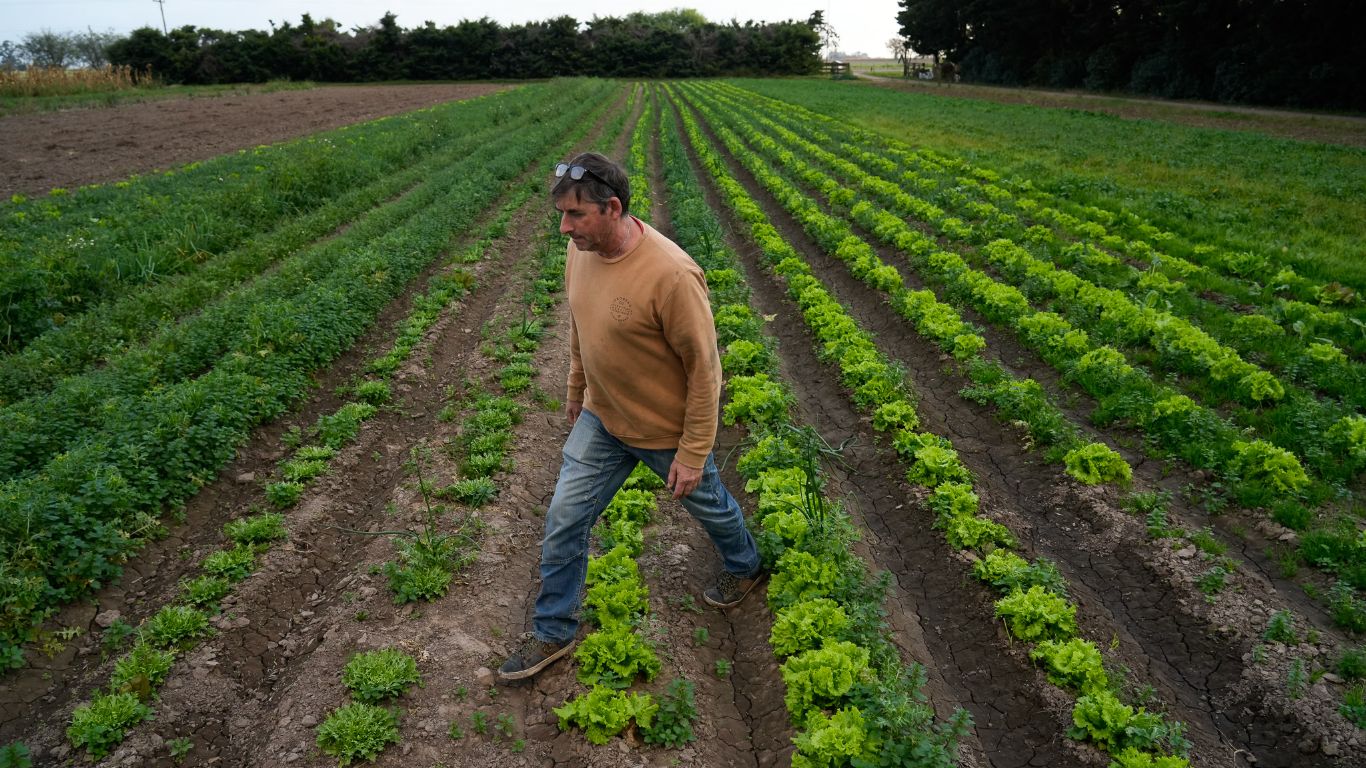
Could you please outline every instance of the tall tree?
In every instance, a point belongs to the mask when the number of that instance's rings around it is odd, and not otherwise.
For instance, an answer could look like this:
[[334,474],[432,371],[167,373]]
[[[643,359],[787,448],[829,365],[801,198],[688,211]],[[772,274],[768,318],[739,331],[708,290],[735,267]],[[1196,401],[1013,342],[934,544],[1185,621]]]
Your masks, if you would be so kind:
[[63,68],[74,61],[74,50],[70,36],[46,29],[25,35],[19,47],[28,58],[32,66],[42,68]]
[[0,41],[0,69],[5,70],[13,70],[22,69],[26,64],[26,59],[20,47],[10,40]]
[[84,33],[77,33],[71,37],[71,47],[74,60],[92,68],[103,67],[109,63],[108,46],[120,37],[112,29],[100,34],[89,29]]
[[943,56],[953,57],[966,42],[968,37],[966,25],[960,17],[960,3],[946,0],[900,0],[899,4],[902,9],[897,16],[901,35],[915,51],[932,55],[937,64]]

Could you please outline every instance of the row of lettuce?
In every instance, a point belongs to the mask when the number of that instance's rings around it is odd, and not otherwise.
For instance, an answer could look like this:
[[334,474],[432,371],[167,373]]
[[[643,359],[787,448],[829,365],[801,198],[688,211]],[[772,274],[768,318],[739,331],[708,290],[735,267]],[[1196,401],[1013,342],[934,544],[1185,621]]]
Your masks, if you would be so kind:
[[[1,416],[5,473],[0,497],[0,667],[23,665],[22,645],[56,608],[111,581],[166,508],[176,508],[213,477],[255,426],[282,413],[308,391],[312,373],[346,351],[386,303],[488,209],[511,180],[542,159],[605,105],[611,84],[578,82],[543,93],[538,107],[521,113],[514,141],[490,142],[457,156],[400,197],[374,208],[334,237],[316,241],[239,288],[225,292],[185,319],[163,325],[153,339],[112,356],[105,366],[59,380],[53,388],[6,409]],[[475,115],[501,112],[496,98],[466,106]]]
[[907,289],[899,270],[883,262],[872,247],[856,235],[846,221],[827,214],[792,184],[771,169],[760,156],[746,151],[736,135],[717,121],[717,112],[707,103],[694,98],[693,105],[708,117],[717,133],[730,150],[830,256],[846,264],[852,275],[886,296],[889,305],[947,354],[960,362],[974,384],[967,393],[976,400],[992,404],[999,419],[1007,423],[1024,425],[1034,443],[1048,447],[1048,458],[1063,463],[1070,475],[1085,483],[1127,482],[1132,476],[1130,465],[1115,451],[1099,441],[1086,439],[1080,427],[1069,419],[1035,380],[1015,376],[1007,368],[986,356],[987,343],[980,330],[965,322],[956,310],[937,299],[932,291]]
[[[1366,552],[1354,517],[1337,511],[1345,477],[1357,466],[1359,416],[1346,415],[1301,441],[1319,441],[1321,452],[1333,452],[1335,464],[1316,480],[1292,452],[1256,436],[1212,407],[1200,404],[1169,382],[1133,364],[1115,347],[1093,341],[1089,333],[1055,312],[1035,310],[1020,290],[970,266],[961,254],[945,250],[902,218],[920,204],[916,199],[883,183],[864,184],[881,188],[897,212],[885,209],[819,170],[733,112],[711,108],[699,99],[699,107],[710,112],[717,131],[755,176],[798,218],[817,241],[867,282],[887,292],[893,306],[943,346],[955,326],[936,323],[927,331],[897,296],[898,287],[891,271],[880,272],[866,245],[846,234],[849,225],[827,214],[762,159],[772,158],[807,186],[820,191],[832,209],[841,211],[903,256],[916,275],[941,287],[953,301],[968,305],[988,319],[1012,329],[1018,340],[1099,401],[1091,419],[1107,426],[1121,422],[1144,432],[1150,449],[1216,473],[1225,491],[1245,506],[1267,506],[1275,519],[1303,532],[1298,546],[1302,559],[1339,577],[1348,591],[1366,586]],[[980,400],[1016,405],[1023,399],[1014,391],[994,400],[977,381],[982,368],[967,367],[975,384],[963,393]],[[1356,631],[1366,629],[1359,611],[1348,611],[1339,623]],[[1045,419],[1029,415],[1013,418],[1026,423],[1034,436]],[[1013,245],[997,242],[982,249],[1019,252]],[[711,100],[713,88],[697,89]],[[1061,274],[1048,266],[1049,275]]]

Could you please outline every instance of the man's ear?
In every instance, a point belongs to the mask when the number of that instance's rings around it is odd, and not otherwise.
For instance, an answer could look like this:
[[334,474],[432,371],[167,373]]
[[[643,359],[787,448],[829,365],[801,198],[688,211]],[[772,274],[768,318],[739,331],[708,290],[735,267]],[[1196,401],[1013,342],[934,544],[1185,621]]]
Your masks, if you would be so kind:
[[620,199],[614,195],[607,202],[607,212],[610,217],[615,218],[620,218],[622,214],[622,204]]

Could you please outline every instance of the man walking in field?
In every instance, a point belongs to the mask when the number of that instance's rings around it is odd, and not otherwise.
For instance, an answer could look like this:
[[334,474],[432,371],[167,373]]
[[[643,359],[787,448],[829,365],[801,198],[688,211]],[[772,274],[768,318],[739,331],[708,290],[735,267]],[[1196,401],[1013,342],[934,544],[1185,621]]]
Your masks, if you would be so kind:
[[629,179],[619,166],[598,153],[586,153],[558,166],[551,197],[561,216],[560,231],[571,238],[566,261],[565,288],[569,303],[571,356],[565,414],[572,429],[563,449],[563,463],[546,518],[540,568],[542,586],[534,608],[533,630],[498,672],[504,681],[529,678],[572,650],[585,580],[590,529],[639,460],[665,480],[667,489],[704,526],[721,556],[723,569],[702,598],[721,609],[738,605],[758,582],[761,560],[737,502],[722,484],[712,454],[717,425],[722,370],[703,271],[681,248],[629,213]]

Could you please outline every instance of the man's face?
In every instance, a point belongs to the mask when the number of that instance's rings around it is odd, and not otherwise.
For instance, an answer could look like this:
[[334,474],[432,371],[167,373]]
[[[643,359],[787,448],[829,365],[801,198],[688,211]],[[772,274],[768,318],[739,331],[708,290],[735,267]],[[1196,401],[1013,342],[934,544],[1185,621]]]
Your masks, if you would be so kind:
[[576,190],[555,199],[554,206],[561,214],[560,232],[569,236],[580,251],[607,252],[615,242],[617,227],[621,217],[620,201],[613,196],[601,210],[599,204],[582,198]]

